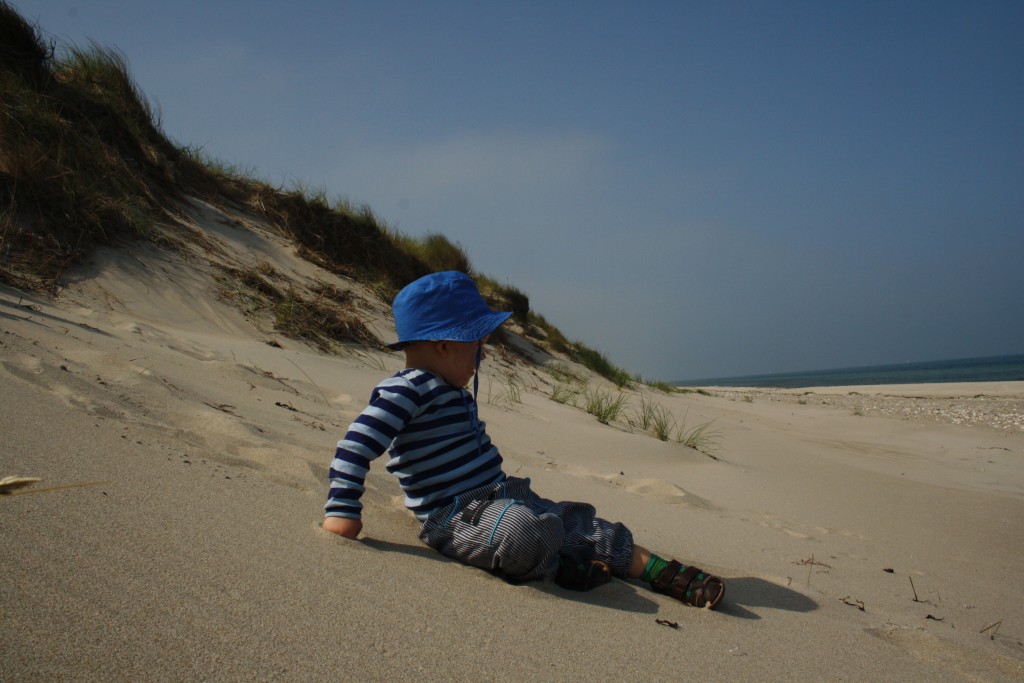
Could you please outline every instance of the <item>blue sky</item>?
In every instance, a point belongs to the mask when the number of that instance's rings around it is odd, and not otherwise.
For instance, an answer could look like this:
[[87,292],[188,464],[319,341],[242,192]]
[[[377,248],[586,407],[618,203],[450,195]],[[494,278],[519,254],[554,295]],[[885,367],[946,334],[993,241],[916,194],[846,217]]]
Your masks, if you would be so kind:
[[126,55],[138,84],[160,110],[166,134],[279,184],[303,184],[372,208],[381,220],[410,235],[440,232],[465,246],[476,268],[529,294],[532,306],[567,334],[604,352],[614,363],[652,379],[691,379],[1017,353],[1024,351],[1024,3],[1015,1],[683,2],[348,2],[13,0],[13,6],[59,41],[117,47]]

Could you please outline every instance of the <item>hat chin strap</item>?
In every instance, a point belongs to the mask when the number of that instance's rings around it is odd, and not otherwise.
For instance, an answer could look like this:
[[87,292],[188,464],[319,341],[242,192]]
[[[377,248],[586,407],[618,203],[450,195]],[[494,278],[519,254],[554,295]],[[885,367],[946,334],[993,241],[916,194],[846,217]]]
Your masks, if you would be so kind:
[[482,360],[482,351],[483,343],[479,341],[476,352],[475,369],[473,383],[473,397],[471,411],[471,418],[476,435],[477,445],[477,453],[479,456],[482,452],[482,431],[477,414],[478,410],[477,400],[479,385],[479,373]]

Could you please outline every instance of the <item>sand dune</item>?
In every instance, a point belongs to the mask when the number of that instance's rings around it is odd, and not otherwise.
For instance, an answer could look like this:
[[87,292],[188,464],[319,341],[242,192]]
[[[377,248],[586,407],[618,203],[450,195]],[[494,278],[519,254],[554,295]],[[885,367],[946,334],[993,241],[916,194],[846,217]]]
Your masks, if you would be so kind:
[[[719,443],[702,453],[618,422],[603,426],[584,411],[550,400],[552,378],[510,354],[495,354],[481,381],[481,412],[512,473],[531,478],[546,497],[591,501],[606,518],[624,521],[645,546],[720,573],[729,588],[720,612],[690,609],[635,584],[616,582],[586,594],[569,594],[545,583],[513,586],[423,548],[395,484],[378,461],[367,483],[364,539],[351,543],[319,530],[327,467],[336,441],[378,380],[401,367],[397,355],[357,350],[332,356],[276,333],[270,323],[225,293],[217,264],[251,268],[263,263],[298,286],[327,283],[353,291],[364,317],[383,339],[391,335],[386,308],[365,291],[298,258],[290,246],[251,218],[197,204],[182,250],[146,244],[96,253],[56,300],[0,286],[0,407],[4,420],[0,473],[44,480],[0,497],[2,680],[366,680],[615,679],[935,681],[1020,680],[1024,673],[1024,609],[1019,598],[1024,562],[1024,430],[1011,416],[1023,412],[1022,384],[831,389],[797,393],[714,389],[705,394],[651,395],[689,425],[713,420]],[[955,420],[965,401],[1007,420]],[[905,408],[921,400],[934,401],[939,413]],[[501,390],[512,381],[521,389],[517,400]]]

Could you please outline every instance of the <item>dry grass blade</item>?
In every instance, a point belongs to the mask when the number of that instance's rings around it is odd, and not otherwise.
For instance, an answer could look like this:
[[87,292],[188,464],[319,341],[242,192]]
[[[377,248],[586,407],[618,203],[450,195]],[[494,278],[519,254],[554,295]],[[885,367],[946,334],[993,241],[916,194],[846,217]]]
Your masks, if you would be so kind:
[[320,388],[312,378],[297,364],[289,358],[288,361],[292,363],[307,379],[316,389],[327,406],[330,407],[330,403],[327,399]]
[[989,637],[994,640],[995,636],[998,632],[1004,620],[999,620],[982,629],[979,633],[984,633],[994,628],[995,629]]
[[839,600],[845,604],[845,605],[852,606],[857,608],[861,611],[866,611],[864,602],[860,600],[854,599],[849,596],[847,596]]

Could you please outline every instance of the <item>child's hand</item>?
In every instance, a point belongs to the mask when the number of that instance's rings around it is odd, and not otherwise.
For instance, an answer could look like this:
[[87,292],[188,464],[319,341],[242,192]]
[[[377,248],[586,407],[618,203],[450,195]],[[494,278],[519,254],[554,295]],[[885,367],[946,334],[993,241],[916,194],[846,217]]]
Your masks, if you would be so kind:
[[362,520],[330,516],[332,517],[325,517],[322,527],[325,530],[342,536],[351,539],[356,539],[362,528]]

